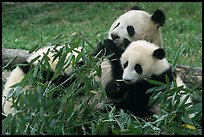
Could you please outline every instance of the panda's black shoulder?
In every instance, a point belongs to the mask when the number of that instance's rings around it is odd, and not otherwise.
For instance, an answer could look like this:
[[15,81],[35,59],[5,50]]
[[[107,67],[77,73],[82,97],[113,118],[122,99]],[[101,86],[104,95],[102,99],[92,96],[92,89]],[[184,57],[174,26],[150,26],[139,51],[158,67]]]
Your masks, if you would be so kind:
[[142,10],[140,7],[136,6],[135,6],[130,9],[131,10]]
[[20,64],[18,64],[18,68],[19,66],[25,75],[26,74],[30,71],[31,65],[30,66],[29,62],[25,61]]

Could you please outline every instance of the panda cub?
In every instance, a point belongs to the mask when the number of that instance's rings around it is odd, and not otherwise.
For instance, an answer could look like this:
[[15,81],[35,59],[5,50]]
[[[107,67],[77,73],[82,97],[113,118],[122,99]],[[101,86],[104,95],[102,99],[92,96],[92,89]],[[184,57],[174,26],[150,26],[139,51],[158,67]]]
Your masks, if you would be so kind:
[[164,25],[165,21],[165,16],[162,10],[158,9],[156,9],[152,15],[151,15],[145,11],[141,10],[138,6],[134,6],[127,12],[118,17],[111,26],[108,35],[108,39],[109,39],[113,40],[115,44],[124,50],[129,43],[133,41],[140,40],[146,40],[155,44],[159,46],[160,47],[162,47],[162,36],[160,28]]
[[[148,104],[151,94],[146,94],[147,90],[156,86],[156,85],[150,83],[145,79],[149,79],[165,83],[166,83],[166,76],[168,76],[171,83],[175,77],[179,79],[173,71],[170,65],[165,57],[165,53],[164,49],[159,47],[152,43],[142,40],[135,41],[129,44],[125,51],[118,47],[112,40],[106,39],[100,46],[108,57],[111,64],[112,71],[112,75],[113,79],[109,82],[107,84],[105,88],[106,93],[108,98],[115,100],[121,100],[119,101],[113,101],[117,109],[122,109],[130,111],[134,115],[139,117],[143,117],[150,116],[157,112],[148,107]],[[180,82],[182,81],[177,81]]]
[[[54,75],[57,64],[58,66],[59,57],[55,58],[56,53],[61,50],[62,51],[63,50],[64,51],[65,46],[56,46],[58,47],[52,46],[48,46],[41,48],[35,52],[31,53],[25,61],[23,66],[17,66],[10,74],[4,86],[4,88],[2,98],[2,104],[3,112],[7,115],[11,113],[13,113],[14,110],[12,106],[12,100],[10,97],[7,101],[6,98],[8,96],[9,92],[12,88],[12,86],[22,81],[24,77],[28,72],[29,74],[30,69],[36,66],[37,62],[42,60],[45,54],[47,54],[47,56],[49,59],[49,61],[50,69],[42,71],[43,83],[47,82],[45,81],[50,81]],[[67,87],[71,85],[77,78],[71,75],[72,66],[70,64],[65,70],[65,71],[66,72],[62,73],[54,79],[52,80],[52,84],[55,84],[56,86],[61,85],[66,88]],[[66,58],[67,61],[71,56],[75,56],[75,58],[78,54],[78,53],[82,51],[82,47],[78,47],[74,49],[67,53],[65,58]],[[39,58],[35,61],[34,61],[32,65],[30,64],[32,60],[38,57],[39,55]],[[77,65],[82,65],[82,60],[80,59]],[[23,90],[29,89],[30,87],[31,86],[26,86]]]

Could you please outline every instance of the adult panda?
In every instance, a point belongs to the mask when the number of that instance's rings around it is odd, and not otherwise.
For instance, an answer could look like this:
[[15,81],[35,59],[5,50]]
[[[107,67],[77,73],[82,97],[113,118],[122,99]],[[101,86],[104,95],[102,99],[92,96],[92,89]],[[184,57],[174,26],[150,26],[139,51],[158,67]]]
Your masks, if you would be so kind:
[[[102,51],[105,55],[109,56],[108,58],[111,64],[112,75],[113,79],[106,84],[105,89],[108,98],[115,104],[116,108],[130,111],[134,115],[140,117],[145,117],[153,115],[154,113],[158,114],[160,111],[158,103],[152,105],[152,106],[148,107],[148,105],[152,92],[148,93],[146,91],[156,86],[158,86],[148,81],[149,80],[159,81],[163,83],[167,83],[166,76],[168,76],[170,83],[173,83],[175,77],[178,86],[185,86],[183,82],[181,81],[180,77],[176,75],[175,71],[173,71],[171,66],[165,57],[165,50],[159,47],[152,43],[148,42],[144,40],[140,40],[132,42],[129,44],[125,51],[124,51],[119,47],[110,39],[106,39],[101,46]],[[192,103],[190,96],[186,102],[187,103]],[[188,96],[182,94],[181,98],[182,100]],[[162,91],[165,89],[159,89]],[[193,115],[189,116],[192,117]]]
[[108,34],[108,38],[113,40],[116,45],[120,47],[124,50],[126,48],[127,42],[130,43],[128,42],[139,40],[145,40],[153,43],[159,46],[160,47],[162,47],[162,36],[161,32],[160,27],[164,25],[165,21],[165,16],[162,10],[159,9],[155,10],[153,14],[151,15],[145,11],[141,10],[138,6],[134,6],[131,10],[123,14],[117,19],[114,22],[111,26],[111,27]]
[[[25,65],[21,66],[17,66],[10,74],[4,86],[4,88],[2,96],[2,106],[3,112],[7,115],[11,113],[13,113],[14,109],[12,106],[12,100],[10,97],[8,100],[6,99],[9,94],[12,94],[8,92],[13,88],[12,86],[20,82],[21,82],[25,75],[26,74],[34,67],[35,67],[38,62],[42,60],[45,56],[46,55],[49,60],[48,62],[50,66],[50,69],[46,69],[42,71],[43,82],[49,81],[52,79],[52,83],[56,85],[61,85],[66,88],[67,87],[75,80],[77,79],[77,78],[70,74],[72,70],[72,65],[68,64],[66,65],[68,66],[65,70],[65,71],[55,78],[53,80],[52,77],[54,76],[55,70],[58,63],[59,59],[60,58],[55,55],[59,52],[66,52],[64,53],[65,57],[65,60],[71,60],[71,57],[75,56],[75,58],[77,61],[76,57],[78,56],[78,53],[82,51],[82,47],[77,47],[75,48],[63,46],[47,46],[37,50],[36,52],[31,53],[24,63],[23,64]],[[78,61],[78,65],[81,65],[82,60],[81,57]],[[30,88],[28,84],[23,90]],[[36,60],[33,63],[32,60]]]
[[[153,14],[151,15],[145,11],[141,10],[138,6],[134,6],[131,10],[123,14],[117,18],[111,26],[109,31],[108,38],[109,39],[113,40],[114,43],[123,50],[125,50],[127,46],[128,46],[130,42],[138,40],[145,40],[153,43],[159,47],[162,47],[162,36],[160,28],[164,25],[165,21],[165,16],[162,10],[159,9],[155,10]],[[101,81],[103,86],[104,86],[112,79],[111,74],[111,69],[109,61],[105,60],[101,65],[102,67],[102,74]],[[100,46],[100,42],[99,45],[96,50],[94,55],[98,55],[96,54],[101,50]]]

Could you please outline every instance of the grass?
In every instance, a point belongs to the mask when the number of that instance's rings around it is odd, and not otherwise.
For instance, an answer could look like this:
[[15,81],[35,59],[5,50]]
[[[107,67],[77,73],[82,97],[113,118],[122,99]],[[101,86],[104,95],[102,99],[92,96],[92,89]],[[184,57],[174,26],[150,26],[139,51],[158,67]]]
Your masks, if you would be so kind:
[[[87,49],[78,56],[83,56],[86,65],[81,69],[75,68],[76,73],[81,79],[66,89],[57,88],[47,83],[43,85],[40,81],[40,73],[36,73],[34,68],[19,85],[12,97],[14,101],[14,107],[20,109],[15,114],[7,116],[2,122],[2,134],[84,134],[88,135],[105,134],[142,134],[149,135],[156,134],[173,135],[202,134],[202,126],[201,121],[202,117],[201,98],[201,90],[194,89],[194,87],[185,89],[176,86],[172,89],[167,88],[161,97],[162,106],[162,115],[156,115],[150,120],[142,120],[122,111],[116,112],[114,108],[107,106],[108,110],[104,111],[93,109],[97,102],[92,103],[84,101],[80,101],[78,107],[74,109],[73,99],[78,101],[78,94],[82,92],[90,97],[94,96],[88,91],[92,90],[103,91],[98,82],[92,76],[88,77],[83,75],[93,71],[97,71],[96,75],[100,75],[100,68],[96,64],[101,62],[88,56],[89,51],[100,41],[107,37],[108,30],[115,19],[135,5],[138,5],[150,13],[153,13],[155,9],[160,8],[166,13],[166,24],[162,27],[163,40],[164,46],[167,52],[167,57],[170,62],[174,61],[175,57],[181,46],[186,48],[176,63],[189,66],[202,66],[202,12],[202,7],[201,3],[172,3],[162,2],[158,3],[134,2],[124,2],[110,3],[94,2],[90,3],[86,2],[82,3],[75,2],[61,3],[29,3],[2,3],[2,46],[6,48],[13,48],[30,50],[37,45],[42,47],[49,43],[61,44],[67,42],[71,45],[75,46],[80,45],[85,45]],[[187,105],[183,103],[179,98],[178,91],[185,90],[186,94],[190,92],[198,100],[192,109],[187,109]],[[26,86],[27,82],[35,87],[28,92],[20,93],[22,87]],[[54,92],[60,92],[66,91],[62,97],[58,98],[53,101],[52,96]],[[195,118],[190,119],[186,116],[191,112],[198,112]],[[86,80],[88,85],[79,88],[75,86]],[[155,97],[160,93],[155,92]],[[171,103],[176,100],[175,104]],[[56,39],[57,35],[60,38]]]

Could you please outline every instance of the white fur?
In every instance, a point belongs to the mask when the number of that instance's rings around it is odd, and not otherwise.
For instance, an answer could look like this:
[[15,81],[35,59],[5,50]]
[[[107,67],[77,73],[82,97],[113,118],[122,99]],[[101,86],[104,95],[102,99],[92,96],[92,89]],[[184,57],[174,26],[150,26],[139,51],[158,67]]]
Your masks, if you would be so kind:
[[[8,94],[11,88],[10,87],[18,83],[24,78],[24,74],[20,67],[17,66],[10,74],[4,87],[2,100],[3,110],[6,115],[10,114],[8,113],[13,113],[14,109],[10,107],[12,106],[12,104],[11,99],[7,100],[5,100],[5,98]],[[46,54],[49,48],[52,51],[54,47],[48,46],[40,49],[35,52],[31,53],[27,59],[26,59],[29,63],[33,59],[40,55],[40,58],[37,60],[41,60],[43,56],[43,54]],[[57,59],[53,62],[52,63],[53,57],[53,55],[56,53],[50,52],[49,52],[48,56],[50,60],[49,61],[51,68],[51,70],[55,70],[56,64],[57,66],[58,59]],[[66,57],[67,60],[71,54],[74,54],[72,55],[77,56],[78,53],[74,51],[73,52],[73,53],[68,53]],[[72,70],[71,66],[67,68],[65,72],[68,73]],[[78,51],[81,52],[82,48],[83,47],[79,47],[74,49]],[[65,46],[58,46],[57,49],[63,48]],[[38,62],[36,61],[33,63],[35,64]],[[28,88],[27,86],[26,89]]]
[[[162,47],[162,37],[161,33],[160,28],[157,28],[157,24],[154,23],[151,19],[151,15],[148,13],[144,11],[138,10],[133,10],[129,11],[120,16],[112,25],[109,31],[109,39],[113,39],[111,38],[111,34],[115,34],[119,36],[120,36],[120,38],[115,40],[114,42],[118,45],[120,46],[121,43],[123,43],[123,38],[125,38],[129,40],[130,41],[143,40],[141,39],[146,40],[154,43],[160,47]],[[127,30],[126,31],[127,26],[133,26],[135,30],[136,33],[133,37],[129,36]],[[120,23],[118,27],[115,28],[115,26],[119,23]]]
[[[5,102],[5,99],[7,96],[9,92],[11,86],[18,83],[24,78],[24,74],[21,69],[17,66],[10,74],[8,78],[6,83],[5,84],[3,94],[2,101],[2,105],[6,107],[3,107],[3,110],[5,114],[8,114],[13,112],[13,108],[11,108],[12,104],[12,102],[11,98],[7,101]],[[4,105],[4,101],[5,103]]]

